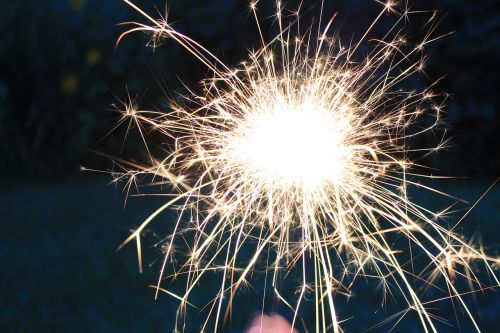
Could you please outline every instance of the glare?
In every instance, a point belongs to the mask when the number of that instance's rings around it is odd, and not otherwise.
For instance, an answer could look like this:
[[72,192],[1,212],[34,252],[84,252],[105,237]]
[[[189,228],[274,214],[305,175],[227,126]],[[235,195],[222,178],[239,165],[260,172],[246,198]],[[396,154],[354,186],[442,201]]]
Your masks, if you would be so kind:
[[348,120],[344,119],[336,119],[333,114],[323,109],[308,105],[280,107],[272,104],[268,109],[249,115],[236,131],[236,135],[229,144],[230,158],[242,164],[243,168],[248,171],[250,176],[258,178],[265,183],[297,187],[307,190],[313,190],[326,182],[337,183],[344,171],[348,156],[348,147],[344,146],[346,133],[349,128]]

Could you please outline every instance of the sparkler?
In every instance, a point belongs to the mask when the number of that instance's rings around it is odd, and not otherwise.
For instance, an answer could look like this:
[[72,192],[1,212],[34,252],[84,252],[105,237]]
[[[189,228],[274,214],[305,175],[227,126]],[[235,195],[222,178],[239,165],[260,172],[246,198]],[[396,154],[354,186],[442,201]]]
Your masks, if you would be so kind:
[[[129,22],[132,27],[119,38],[136,31],[149,32],[155,42],[168,38],[182,46],[214,74],[202,82],[203,94],[191,93],[180,102],[172,102],[170,112],[139,110],[132,102],[126,103],[121,121],[137,126],[144,141],[146,131],[158,132],[173,142],[165,156],[154,158],[148,148],[149,164],[145,165],[119,160],[125,171],[114,173],[116,180],[126,177],[131,185],[141,175],[154,175],[156,185],[170,185],[173,197],[142,223],[119,248],[135,239],[141,266],[141,236],[147,226],[161,213],[169,208],[177,208],[178,218],[172,233],[163,244],[164,256],[156,292],[164,291],[180,301],[175,330],[183,328],[191,297],[205,275],[215,272],[221,276],[220,289],[206,308],[208,315],[201,331],[209,330],[210,317],[214,319],[214,332],[230,314],[233,298],[243,285],[251,284],[251,276],[261,269],[270,277],[274,296],[294,311],[292,326],[297,327],[306,294],[312,293],[315,301],[315,331],[341,332],[341,323],[336,310],[337,299],[344,294],[348,298],[356,278],[377,279],[388,294],[397,291],[405,301],[407,309],[394,317],[396,322],[410,311],[417,313],[424,332],[436,332],[435,318],[417,285],[439,289],[438,280],[446,286],[449,296],[470,319],[476,330],[481,331],[455,282],[459,278],[468,282],[472,291],[483,290],[485,286],[474,273],[473,262],[481,262],[498,285],[491,263],[499,263],[441,223],[440,217],[448,212],[434,213],[409,200],[408,187],[417,185],[423,190],[438,191],[418,184],[418,166],[408,157],[432,152],[446,147],[446,139],[431,149],[411,148],[408,143],[421,134],[433,132],[440,124],[445,97],[432,92],[432,86],[422,91],[400,89],[403,83],[423,70],[425,63],[421,50],[434,40],[435,16],[430,15],[428,32],[420,42],[413,46],[400,31],[411,15],[426,14],[389,1],[384,3],[380,13],[358,41],[347,45],[330,32],[334,19],[318,24],[317,34],[312,27],[301,35],[299,12],[285,18],[283,3],[276,1],[275,17],[279,31],[273,40],[265,41],[257,12],[258,0],[249,4],[263,44],[235,69],[230,68],[199,43],[175,30],[167,18],[155,19],[129,0],[123,0],[146,18],[146,23]],[[287,299],[279,292],[279,280],[292,269],[300,271],[301,279],[296,300]],[[173,262],[176,242],[182,242],[185,233],[194,234],[187,259],[178,268]],[[386,13],[395,15],[395,23],[381,39],[368,39],[370,31]],[[178,295],[161,287],[162,279],[185,276],[185,293]],[[413,250],[426,258],[428,267],[413,267]],[[406,247],[394,246],[394,234],[407,240]],[[361,57],[359,49],[364,43],[372,48]],[[241,255],[243,247],[253,249],[250,257]]]

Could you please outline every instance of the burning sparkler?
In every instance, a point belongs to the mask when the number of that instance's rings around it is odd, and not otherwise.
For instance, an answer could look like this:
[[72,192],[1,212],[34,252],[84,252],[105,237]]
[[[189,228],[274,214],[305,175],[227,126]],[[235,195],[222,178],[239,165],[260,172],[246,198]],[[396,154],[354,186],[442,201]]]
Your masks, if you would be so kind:
[[[433,131],[440,123],[444,97],[433,93],[430,88],[423,91],[401,90],[401,83],[422,71],[425,63],[421,50],[434,39],[434,14],[428,20],[429,32],[415,47],[410,45],[400,28],[411,15],[418,15],[407,6],[388,1],[363,36],[354,44],[344,45],[338,37],[329,33],[333,20],[318,24],[318,34],[311,27],[306,34],[292,28],[300,23],[299,13],[286,20],[282,3],[277,0],[275,16],[280,32],[267,43],[260,28],[256,1],[250,4],[262,41],[262,48],[250,53],[248,59],[235,69],[230,68],[197,42],[175,30],[166,18],[157,21],[129,0],[123,0],[145,17],[147,23],[129,22],[133,27],[121,36],[137,31],[149,33],[156,42],[164,38],[177,42],[211,70],[214,76],[202,82],[203,93],[186,96],[182,102],[172,103],[170,112],[140,111],[131,103],[127,103],[122,119],[138,126],[143,140],[145,129],[160,133],[173,142],[167,155],[155,160],[151,155],[149,166],[120,161],[126,171],[115,173],[116,178],[129,178],[131,183],[141,174],[154,175],[156,184],[170,184],[175,195],[141,224],[121,246],[135,239],[141,264],[141,235],[150,222],[169,207],[178,208],[178,219],[164,246],[164,258],[156,291],[164,291],[180,301],[176,329],[182,329],[191,296],[208,272],[221,273],[220,289],[208,306],[208,315],[202,330],[208,330],[209,318],[214,318],[214,332],[221,326],[224,317],[230,314],[232,301],[241,286],[251,283],[251,275],[260,268],[271,277],[274,295],[294,311],[292,326],[297,327],[306,294],[312,292],[315,303],[315,331],[341,332],[341,326],[336,309],[336,298],[350,293],[354,280],[359,276],[378,279],[385,291],[398,290],[408,307],[396,320],[410,311],[417,313],[424,332],[436,332],[435,319],[415,282],[420,281],[428,288],[437,288],[437,280],[444,282],[450,299],[456,301],[479,331],[478,326],[455,283],[455,279],[464,278],[473,290],[485,289],[472,269],[472,261],[481,262],[499,284],[490,264],[498,262],[440,223],[438,216],[408,199],[408,187],[416,184],[416,166],[408,156],[420,152],[424,154],[444,148],[446,140],[429,149],[411,149],[407,143],[418,135]],[[290,300],[281,295],[278,286],[282,273],[299,269],[301,278],[297,300]],[[175,245],[186,233],[194,234],[188,258],[179,268],[172,263]],[[382,39],[367,40],[370,32],[385,13],[395,14],[395,24]],[[185,293],[178,295],[161,287],[162,278],[186,276]],[[428,265],[420,270],[412,266],[412,257],[400,255],[413,249],[426,257]],[[395,247],[391,239],[395,233],[407,240],[407,247]],[[365,42],[372,50],[361,59],[358,49]],[[241,256],[241,249],[252,248],[251,257]]]

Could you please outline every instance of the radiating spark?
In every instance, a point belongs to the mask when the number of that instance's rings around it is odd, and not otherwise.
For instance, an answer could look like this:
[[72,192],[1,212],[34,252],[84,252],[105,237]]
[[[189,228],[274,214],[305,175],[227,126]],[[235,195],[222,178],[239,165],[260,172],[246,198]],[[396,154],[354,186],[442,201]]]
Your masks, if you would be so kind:
[[[444,97],[428,89],[422,91],[402,90],[407,79],[423,71],[425,60],[421,52],[425,45],[439,38],[434,35],[434,12],[430,12],[429,33],[415,44],[400,31],[411,15],[422,15],[426,12],[411,12],[407,5],[392,1],[381,2],[383,9],[358,41],[349,45],[329,32],[335,16],[314,36],[312,27],[301,34],[299,26],[299,10],[293,11],[288,24],[284,3],[276,1],[274,19],[280,31],[266,43],[257,14],[258,1],[250,1],[249,7],[256,21],[262,45],[259,50],[249,52],[249,57],[238,68],[230,68],[199,43],[175,30],[166,19],[156,20],[129,0],[123,0],[144,16],[147,23],[129,22],[133,27],[119,38],[137,30],[151,34],[155,48],[158,41],[170,39],[182,46],[211,71],[213,76],[202,82],[202,95],[191,92],[180,102],[171,104],[171,112],[140,111],[132,101],[124,104],[123,119],[137,127],[144,142],[148,131],[162,134],[171,143],[165,156],[154,158],[148,148],[149,165],[115,159],[124,170],[115,174],[115,179],[130,178],[127,193],[140,176],[153,175],[155,185],[170,184],[174,196],[151,215],[120,247],[136,239],[141,267],[140,244],[141,233],[166,208],[177,208],[178,219],[162,247],[164,258],[156,290],[163,291],[181,301],[176,320],[176,329],[184,327],[185,315],[193,293],[209,272],[220,274],[221,280],[219,291],[205,308],[208,314],[202,330],[208,330],[210,318],[214,319],[214,332],[231,312],[232,302],[239,288],[251,284],[252,275],[260,270],[270,276],[275,297],[294,311],[293,326],[297,325],[308,294],[313,294],[315,305],[315,330],[340,332],[343,319],[338,317],[335,305],[339,296],[350,297],[356,278],[379,279],[384,296],[399,294],[406,304],[406,310],[386,319],[396,324],[410,312],[416,312],[424,332],[437,332],[436,322],[441,320],[428,306],[418,285],[441,290],[442,284],[479,331],[479,327],[454,281],[464,278],[473,291],[486,289],[475,273],[475,263],[481,262],[498,285],[492,266],[498,266],[498,259],[489,256],[440,222],[451,207],[435,213],[411,201],[408,188],[414,186],[440,193],[419,183],[418,177],[439,178],[418,174],[419,165],[409,159],[416,154],[434,152],[447,146],[446,138],[433,148],[413,148],[407,143],[425,133],[432,133],[441,125]],[[301,280],[297,285],[297,300],[286,299],[279,291],[279,279],[293,270],[301,271]],[[382,38],[370,38],[370,33],[385,13],[396,16],[394,25]],[[159,286],[164,278],[173,278],[186,277],[185,292],[180,296]],[[171,264],[177,242],[185,241],[189,250],[188,258],[179,266]],[[416,252],[427,259],[427,266],[417,273],[413,258]],[[394,246],[393,235],[406,238],[406,247]],[[252,248],[251,256],[241,254],[242,248]],[[360,45],[371,47],[370,51],[360,51]]]

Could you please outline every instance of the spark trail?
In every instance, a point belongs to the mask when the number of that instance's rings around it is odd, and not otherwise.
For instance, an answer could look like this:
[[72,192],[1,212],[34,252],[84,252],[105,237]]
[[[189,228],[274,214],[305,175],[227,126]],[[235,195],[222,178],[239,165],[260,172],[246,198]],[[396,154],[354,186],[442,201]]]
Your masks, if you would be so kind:
[[[422,72],[425,65],[424,47],[435,40],[435,14],[426,12],[412,11],[408,5],[386,2],[364,34],[354,43],[344,44],[339,36],[330,33],[335,18],[300,33],[300,9],[290,16],[284,16],[285,8],[279,0],[275,2],[275,20],[279,31],[271,40],[265,40],[257,10],[258,1],[250,3],[250,10],[255,18],[262,44],[259,49],[249,52],[248,59],[232,69],[199,43],[175,30],[166,18],[155,19],[129,0],[123,0],[144,17],[145,22],[127,22],[131,27],[118,40],[133,32],[141,31],[151,35],[155,43],[165,38],[179,44],[209,69],[213,75],[201,83],[201,94],[190,91],[180,102],[172,102],[168,112],[139,110],[132,102],[126,102],[121,121],[138,128],[145,143],[149,131],[161,134],[170,145],[164,156],[154,157],[147,149],[148,165],[115,159],[124,170],[113,173],[117,180],[126,178],[131,186],[141,175],[153,175],[153,185],[170,185],[172,197],[137,228],[120,247],[135,240],[141,262],[141,236],[151,222],[169,208],[177,209],[178,217],[172,232],[165,240],[161,273],[156,287],[181,301],[176,319],[176,330],[183,330],[192,294],[199,288],[206,274],[220,275],[220,288],[206,308],[207,318],[201,331],[216,331],[231,312],[233,301],[241,287],[251,284],[252,276],[262,271],[271,278],[273,295],[293,311],[293,326],[297,327],[307,293],[313,295],[315,311],[314,329],[318,332],[341,331],[336,305],[341,296],[349,297],[356,278],[377,279],[387,295],[397,293],[404,301],[405,310],[389,319],[397,322],[409,312],[416,312],[424,332],[437,332],[436,320],[418,285],[447,291],[446,299],[451,299],[480,331],[478,324],[464,301],[465,293],[457,288],[456,279],[467,281],[473,293],[486,288],[476,275],[473,263],[482,263],[498,286],[492,266],[498,262],[440,221],[446,211],[435,213],[411,201],[408,194],[410,186],[446,195],[418,183],[420,178],[436,178],[417,172],[423,168],[411,160],[410,156],[425,155],[446,147],[446,140],[431,148],[414,148],[407,144],[416,137],[434,132],[441,125],[443,104],[447,96],[432,92],[432,86],[421,91],[401,89],[408,80]],[[402,33],[405,23],[414,15],[428,15],[427,34],[414,44]],[[296,299],[286,299],[279,291],[280,280],[291,270],[298,271],[301,278]],[[394,25],[380,38],[369,37],[374,27],[386,13],[394,16]],[[163,280],[181,277],[185,279],[184,293],[179,295],[160,287]],[[189,253],[181,265],[174,265],[176,243],[189,240]],[[415,252],[428,263],[420,269],[413,266]],[[406,246],[395,246],[394,236],[406,239]]]

